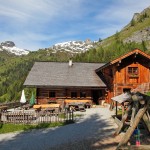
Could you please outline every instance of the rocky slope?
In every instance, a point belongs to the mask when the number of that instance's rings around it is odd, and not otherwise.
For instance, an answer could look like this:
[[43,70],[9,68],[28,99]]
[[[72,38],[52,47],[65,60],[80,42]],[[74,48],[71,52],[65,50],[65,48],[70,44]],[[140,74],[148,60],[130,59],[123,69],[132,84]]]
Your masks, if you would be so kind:
[[145,42],[147,49],[150,49],[150,7],[145,8],[142,12],[138,13],[134,13],[132,20],[120,31],[110,37],[109,37],[105,39],[101,42],[99,44],[103,47],[108,47],[114,43],[116,39],[117,38],[125,44],[128,43],[134,42],[138,44],[142,44],[140,43]]
[[148,27],[147,27],[139,31],[134,32],[132,35],[124,40],[125,44],[127,42],[134,42],[141,43],[143,41],[149,41],[150,39],[150,26]]
[[147,46],[147,48],[150,48],[150,7],[148,7],[145,9],[140,13],[136,13],[134,14],[132,19],[131,22],[120,32],[126,32],[126,30],[130,30],[131,31],[131,35],[130,33],[129,36],[124,39],[123,40],[124,43],[134,42],[138,43],[142,43],[143,41],[146,42]]

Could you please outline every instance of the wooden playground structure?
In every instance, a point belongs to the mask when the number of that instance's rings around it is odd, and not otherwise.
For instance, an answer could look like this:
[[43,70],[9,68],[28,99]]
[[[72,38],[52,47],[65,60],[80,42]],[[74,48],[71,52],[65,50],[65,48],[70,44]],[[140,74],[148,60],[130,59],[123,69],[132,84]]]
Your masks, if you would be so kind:
[[135,149],[139,149],[146,150],[150,149],[150,145],[140,145],[140,139],[138,138],[136,140],[136,146],[130,145],[129,147],[127,144],[130,138],[133,134],[137,134],[137,136],[141,136],[139,134],[138,126],[140,123],[144,124],[144,126],[147,132],[150,133],[150,96],[148,96],[144,94],[138,92],[134,93],[130,93],[131,95],[131,99],[128,100],[128,104],[126,107],[126,109],[122,115],[122,117],[121,122],[119,119],[115,118],[117,123],[118,127],[115,132],[114,135],[115,136],[119,135],[119,134],[126,125],[127,129],[123,137],[117,147],[117,150],[122,150]]

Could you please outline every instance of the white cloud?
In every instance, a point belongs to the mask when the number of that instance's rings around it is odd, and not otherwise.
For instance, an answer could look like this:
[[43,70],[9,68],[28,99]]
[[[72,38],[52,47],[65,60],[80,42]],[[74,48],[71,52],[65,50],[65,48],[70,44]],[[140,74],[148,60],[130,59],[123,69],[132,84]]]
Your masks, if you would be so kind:
[[97,37],[98,36],[102,38],[109,36],[118,31],[128,23],[131,19],[134,13],[142,11],[145,8],[149,6],[149,0],[144,0],[144,2],[139,0],[117,0],[113,1],[109,0],[97,0],[93,1],[89,0],[12,0],[0,0],[0,18],[1,16],[0,25],[0,35],[1,33],[0,41],[11,40],[15,42],[19,46],[23,48],[32,49],[38,49],[38,48],[53,44],[58,41],[58,42],[69,39],[81,39],[89,38],[94,39],[93,36]]
[[[34,19],[35,21],[38,20],[51,20],[58,17],[59,18],[64,15],[68,17],[80,16],[79,12],[80,8],[80,4],[78,0],[73,1],[63,0],[64,1],[58,0],[53,1],[51,0],[15,0],[6,0],[1,2],[0,11],[0,15],[3,15],[13,19],[17,20],[17,21]],[[79,13],[71,13],[75,11],[74,10],[78,12]]]

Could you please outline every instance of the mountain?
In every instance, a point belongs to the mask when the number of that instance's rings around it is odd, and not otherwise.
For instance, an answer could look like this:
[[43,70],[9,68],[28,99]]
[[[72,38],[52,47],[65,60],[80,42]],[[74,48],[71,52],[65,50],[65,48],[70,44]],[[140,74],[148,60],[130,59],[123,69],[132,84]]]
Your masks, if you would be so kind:
[[66,42],[58,43],[52,46],[51,48],[54,52],[61,51],[65,51],[73,53],[79,53],[84,52],[88,50],[89,50],[89,49],[94,47],[94,42],[93,42],[89,39],[85,40],[87,41],[70,41]]
[[[84,62],[107,62],[120,56],[136,48],[138,48],[149,54],[150,54],[150,6],[140,13],[134,13],[132,19],[122,30],[107,38],[96,42],[92,42],[89,40],[83,41],[72,41],[60,43],[53,45],[52,47],[41,49],[31,52],[21,49],[18,50],[13,42],[8,41],[1,43],[0,48],[0,102],[7,101],[18,100],[20,99],[21,91],[24,87],[23,86],[24,81],[35,61],[58,61],[62,62],[67,61],[71,58],[75,61]],[[25,91],[27,99],[30,99],[31,94],[33,89],[26,88]]]
[[99,44],[102,46],[108,46],[110,44],[114,43],[117,35],[120,41],[121,40],[124,44],[133,42],[141,44],[144,41],[146,45],[147,49],[150,49],[150,7],[145,8],[142,12],[138,13],[134,13],[132,20],[119,32],[115,32],[117,33],[113,35],[112,36],[105,39]]
[[[42,49],[38,49],[41,50],[43,50],[43,54],[45,49],[47,51],[47,55],[53,54],[55,53],[59,54],[57,53],[67,53],[72,55],[70,56],[77,54],[77,53],[81,53],[86,51],[92,48],[94,48],[95,42],[93,42],[89,39],[88,39],[84,41],[71,41],[59,43],[56,44],[51,47]],[[5,41],[7,42],[2,42],[0,45],[0,52],[3,51],[8,52],[10,54],[17,55],[15,56],[28,55],[29,53],[29,51],[24,49],[18,48],[16,47],[14,42],[10,41]],[[41,51],[40,52],[41,54]]]
[[2,42],[0,45],[0,51],[6,51],[11,54],[18,55],[16,56],[26,55],[30,53],[28,52],[30,51],[19,48],[16,47],[14,42],[10,41],[4,41],[6,42]]
[[107,62],[116,58],[136,48],[138,48],[149,54],[150,54],[150,7],[145,8],[142,12],[133,14],[133,17],[131,21],[120,31],[118,31],[113,35],[105,39],[101,40],[99,40],[96,44],[97,46],[92,49],[91,50],[84,53],[76,56],[75,60],[79,61],[94,62]]

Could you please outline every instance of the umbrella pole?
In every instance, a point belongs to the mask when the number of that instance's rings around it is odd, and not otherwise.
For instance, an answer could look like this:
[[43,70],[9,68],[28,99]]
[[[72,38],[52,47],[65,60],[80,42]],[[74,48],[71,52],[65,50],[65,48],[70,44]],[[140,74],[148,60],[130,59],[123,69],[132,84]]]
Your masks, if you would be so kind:
[[117,106],[118,104],[116,100],[116,118],[118,114],[117,109],[118,109]]

